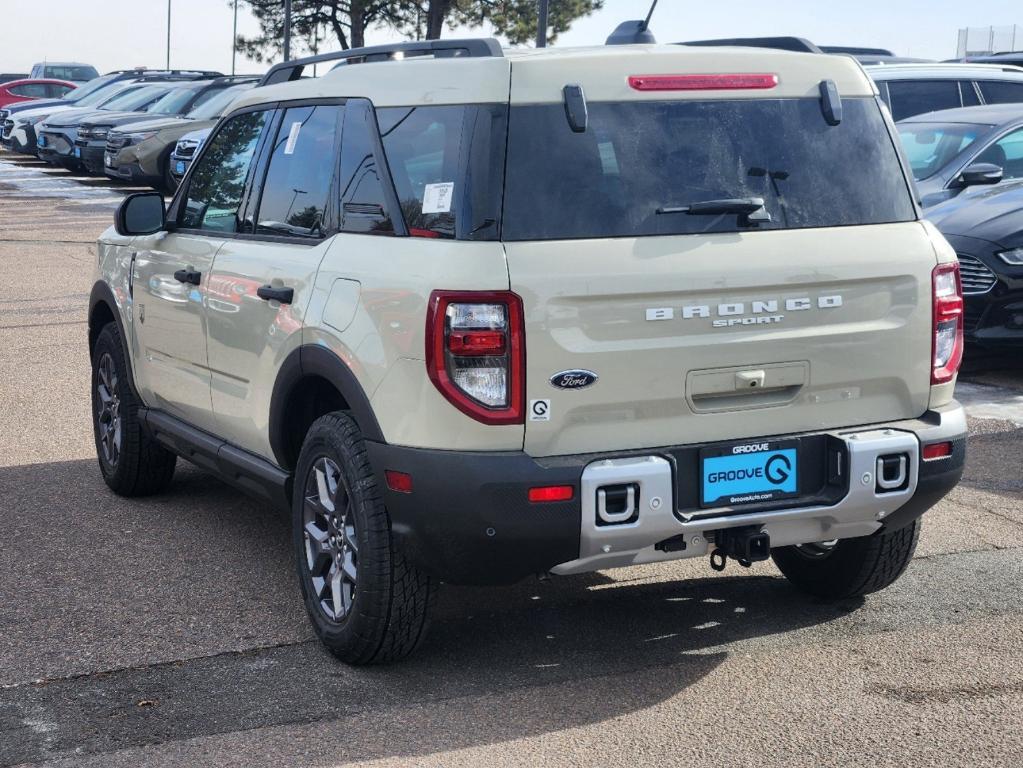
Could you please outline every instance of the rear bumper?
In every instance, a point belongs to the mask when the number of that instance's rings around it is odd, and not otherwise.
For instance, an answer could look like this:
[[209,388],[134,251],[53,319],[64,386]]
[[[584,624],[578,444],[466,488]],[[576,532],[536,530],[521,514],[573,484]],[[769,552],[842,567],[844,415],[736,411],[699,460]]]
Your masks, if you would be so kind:
[[[405,553],[421,567],[447,582],[462,584],[507,584],[536,573],[567,574],[709,554],[714,531],[748,525],[764,526],[776,546],[869,535],[882,530],[895,530],[916,520],[960,481],[966,456],[966,422],[963,408],[955,401],[918,419],[827,433],[845,445],[845,494],[833,503],[786,507],[751,507],[677,511],[676,479],[689,473],[677,465],[679,452],[673,449],[535,459],[520,452],[467,453],[406,448],[370,442],[369,455],[391,517],[394,534]],[[635,519],[614,525],[598,522],[595,493],[602,476],[619,474],[615,482],[640,482],[640,507]],[[879,455],[904,454],[909,458],[905,486],[879,494],[873,476]],[[575,496],[568,502],[529,503],[529,487],[571,484]],[[386,488],[385,470],[405,472],[413,477],[413,492],[404,494]],[[951,441],[952,455],[932,461],[921,460],[921,446]],[[656,546],[670,538],[676,543],[666,551]]]

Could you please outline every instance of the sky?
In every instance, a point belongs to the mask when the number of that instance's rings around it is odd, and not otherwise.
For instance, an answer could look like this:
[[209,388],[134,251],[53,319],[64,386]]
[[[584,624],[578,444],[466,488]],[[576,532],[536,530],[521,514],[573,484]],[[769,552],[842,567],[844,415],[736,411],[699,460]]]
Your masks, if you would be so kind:
[[[689,0],[660,0],[650,27],[660,42],[719,37],[797,35],[821,44],[840,44],[890,48],[900,55],[939,59],[954,57],[959,27],[1023,25],[1023,3],[1018,0],[932,0],[912,3],[905,0],[857,0],[839,3],[832,0],[733,0],[716,4]],[[33,63],[45,59],[78,61],[92,64],[102,71],[140,66],[163,67],[166,61],[167,0],[0,0],[0,72],[28,71]],[[229,0],[172,0],[170,66],[231,71],[232,10]],[[605,0],[603,10],[578,21],[557,41],[558,45],[600,44],[620,21],[645,16],[649,0]],[[242,2],[238,24],[240,34],[253,34],[258,26]],[[372,29],[367,36],[367,45],[399,40],[391,29]],[[266,66],[238,58],[237,73],[263,72]],[[445,31],[445,37],[488,35],[487,29]],[[1023,50],[1023,31],[1016,47]]]

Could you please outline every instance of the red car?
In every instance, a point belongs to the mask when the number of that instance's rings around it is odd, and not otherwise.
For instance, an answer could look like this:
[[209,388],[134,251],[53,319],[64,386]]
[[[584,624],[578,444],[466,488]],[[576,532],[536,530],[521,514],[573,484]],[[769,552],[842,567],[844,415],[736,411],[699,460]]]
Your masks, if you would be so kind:
[[77,87],[74,83],[68,81],[53,79],[19,79],[0,84],[0,108],[13,103],[40,98],[58,98]]

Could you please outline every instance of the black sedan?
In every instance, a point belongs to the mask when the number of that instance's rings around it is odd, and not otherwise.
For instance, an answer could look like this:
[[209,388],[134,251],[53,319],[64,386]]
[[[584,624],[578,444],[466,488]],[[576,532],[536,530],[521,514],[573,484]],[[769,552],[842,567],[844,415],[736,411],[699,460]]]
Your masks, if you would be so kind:
[[926,215],[944,235],[959,255],[965,301],[965,331],[968,351],[974,354],[1023,349],[1023,179],[984,189],[972,190],[928,210]]
[[897,126],[905,153],[916,181],[922,206],[928,207],[952,198],[968,187],[997,184],[1004,180],[1023,178],[1023,104],[1001,104],[938,111],[915,116],[899,122]]

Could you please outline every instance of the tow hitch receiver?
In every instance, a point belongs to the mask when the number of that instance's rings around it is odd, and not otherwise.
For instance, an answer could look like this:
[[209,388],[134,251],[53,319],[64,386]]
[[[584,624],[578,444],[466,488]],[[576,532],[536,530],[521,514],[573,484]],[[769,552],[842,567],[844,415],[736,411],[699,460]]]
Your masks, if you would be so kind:
[[758,526],[746,526],[719,530],[713,533],[715,547],[710,556],[711,566],[714,570],[723,571],[727,562],[727,558],[731,557],[744,567],[750,567],[752,563],[768,559],[770,552],[770,536]]

